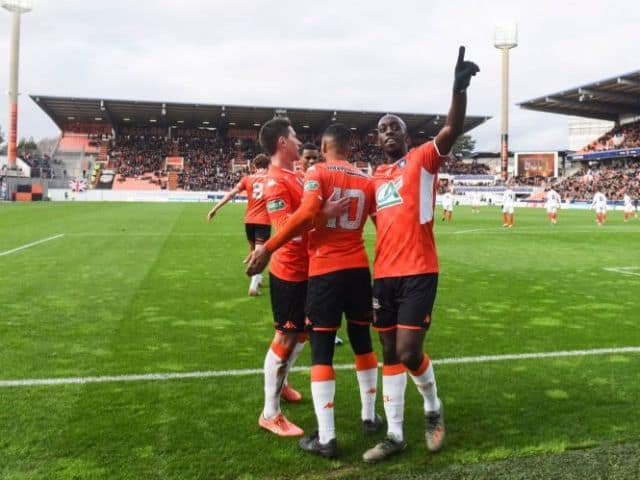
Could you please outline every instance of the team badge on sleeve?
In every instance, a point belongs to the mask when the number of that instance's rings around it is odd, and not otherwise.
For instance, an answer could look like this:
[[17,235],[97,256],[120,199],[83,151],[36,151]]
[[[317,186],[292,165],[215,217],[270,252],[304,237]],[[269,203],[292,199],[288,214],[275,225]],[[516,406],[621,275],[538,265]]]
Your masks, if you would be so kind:
[[267,204],[267,209],[269,213],[273,213],[285,209],[285,202],[281,199],[273,199],[275,200],[270,200]]
[[319,189],[319,182],[315,180],[307,180],[304,185],[304,191],[314,191]]

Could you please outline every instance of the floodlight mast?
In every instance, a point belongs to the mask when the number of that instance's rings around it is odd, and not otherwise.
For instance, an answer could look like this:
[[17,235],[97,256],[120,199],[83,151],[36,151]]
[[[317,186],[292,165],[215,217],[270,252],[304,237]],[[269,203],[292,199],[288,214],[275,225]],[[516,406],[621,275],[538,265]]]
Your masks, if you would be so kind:
[[502,26],[495,28],[494,44],[495,48],[501,50],[502,60],[501,112],[501,175],[504,181],[508,176],[508,161],[509,153],[508,140],[509,88],[509,50],[517,46],[517,24]]
[[8,138],[8,150],[7,155],[8,167],[11,171],[16,169],[17,145],[18,94],[19,76],[19,58],[20,24],[21,14],[29,12],[32,8],[32,2],[29,0],[3,0],[0,6],[12,13],[12,24],[10,44],[9,90],[8,94],[9,98],[8,107],[9,107]]

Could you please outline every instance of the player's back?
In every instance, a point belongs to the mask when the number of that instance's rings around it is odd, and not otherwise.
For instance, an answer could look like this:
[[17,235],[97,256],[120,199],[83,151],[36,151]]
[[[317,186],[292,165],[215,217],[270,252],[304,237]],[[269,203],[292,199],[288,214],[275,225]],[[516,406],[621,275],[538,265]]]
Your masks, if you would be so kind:
[[364,247],[363,230],[367,217],[372,211],[374,207],[373,186],[371,177],[363,173],[353,165],[344,160],[316,164],[308,170],[305,179],[305,195],[316,193],[322,201],[348,197],[350,201],[348,208],[340,217],[330,219],[323,225],[317,226],[309,234],[309,277],[340,270],[368,267],[368,258]]
[[269,225],[270,221],[266,206],[266,201],[264,193],[267,176],[267,171],[261,171],[245,176],[243,180],[244,186],[247,193],[248,203],[245,214],[245,223],[250,224]]

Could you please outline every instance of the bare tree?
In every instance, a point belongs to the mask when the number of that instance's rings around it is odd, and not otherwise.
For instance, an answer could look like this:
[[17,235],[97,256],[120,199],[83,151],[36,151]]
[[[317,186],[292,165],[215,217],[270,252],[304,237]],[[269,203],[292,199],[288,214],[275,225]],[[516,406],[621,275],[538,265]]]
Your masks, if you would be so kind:
[[58,142],[58,137],[53,137],[51,138],[42,138],[37,142],[38,152],[44,155],[52,156],[55,148]]

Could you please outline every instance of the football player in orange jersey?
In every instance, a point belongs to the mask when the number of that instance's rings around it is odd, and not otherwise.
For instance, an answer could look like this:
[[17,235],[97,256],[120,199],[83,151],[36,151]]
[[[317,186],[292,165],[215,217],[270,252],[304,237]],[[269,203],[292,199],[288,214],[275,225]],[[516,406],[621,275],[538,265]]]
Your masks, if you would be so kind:
[[319,150],[315,144],[311,143],[305,143],[300,147],[299,152],[299,159],[302,170],[305,172],[312,166],[321,161]]
[[432,308],[435,300],[439,268],[433,232],[433,221],[438,172],[444,155],[448,155],[456,139],[463,131],[467,100],[466,91],[471,79],[479,70],[476,64],[464,60],[465,47],[460,47],[456,65],[451,106],[444,126],[433,140],[409,151],[407,125],[396,115],[385,115],[378,121],[378,140],[384,154],[384,164],[378,167],[373,177],[376,191],[376,221],[377,233],[375,251],[373,299],[375,313],[374,328],[378,330],[383,348],[383,395],[388,431],[385,439],[364,453],[363,458],[366,462],[380,461],[407,448],[403,431],[404,399],[408,372],[423,400],[426,428],[425,437],[428,451],[437,451],[442,447],[445,435],[442,405],[438,396],[433,367],[423,347],[426,332],[431,323]]
[[377,359],[372,347],[369,327],[373,316],[371,301],[371,279],[367,254],[364,247],[363,230],[367,217],[375,207],[371,177],[346,161],[350,154],[351,131],[344,124],[333,124],[324,132],[321,148],[325,161],[308,169],[305,176],[305,191],[301,206],[269,242],[257,248],[252,254],[248,274],[255,274],[265,267],[271,252],[278,253],[280,247],[309,228],[325,202],[333,198],[341,198],[345,209],[339,217],[319,225],[309,232],[309,248],[310,256],[307,313],[311,329],[311,348],[312,352],[311,389],[318,426],[318,431],[300,440],[299,445],[303,450],[331,458],[337,455],[334,414],[335,376],[333,367],[334,341],[344,313],[347,319],[347,332],[354,352],[358,383],[360,388],[362,428],[365,433],[375,433],[383,427],[383,420],[374,412],[377,387]]
[[[315,144],[311,143],[304,143],[299,149],[299,161],[303,172],[305,172],[311,167],[317,163],[323,161],[318,148]],[[339,346],[343,345],[343,340],[336,334],[335,340],[335,344]]]
[[[264,360],[265,404],[258,422],[260,426],[279,436],[298,436],[303,434],[303,430],[288,420],[281,412],[279,399],[281,395],[290,400],[299,400],[301,395],[286,385],[287,373],[302,348],[306,338],[305,327],[305,304],[307,288],[308,264],[307,237],[303,235],[291,240],[273,256],[269,275],[271,304],[274,318],[275,336]],[[277,231],[292,213],[299,207],[303,192],[303,181],[301,175],[293,171],[300,144],[288,118],[275,118],[265,123],[260,130],[259,139],[262,148],[271,156],[264,194],[271,223]],[[338,211],[337,201],[319,214],[318,221],[326,222],[331,211]]]
[[[211,221],[219,210],[240,192],[246,192],[248,201],[245,216],[245,231],[250,247],[250,251],[254,251],[255,245],[261,245],[270,238],[271,229],[264,196],[265,181],[270,158],[263,154],[258,154],[252,163],[256,171],[243,177],[233,189],[226,193],[223,197],[207,214],[207,222]],[[249,296],[257,296],[262,282],[262,275],[256,275],[251,278],[249,289]]]

